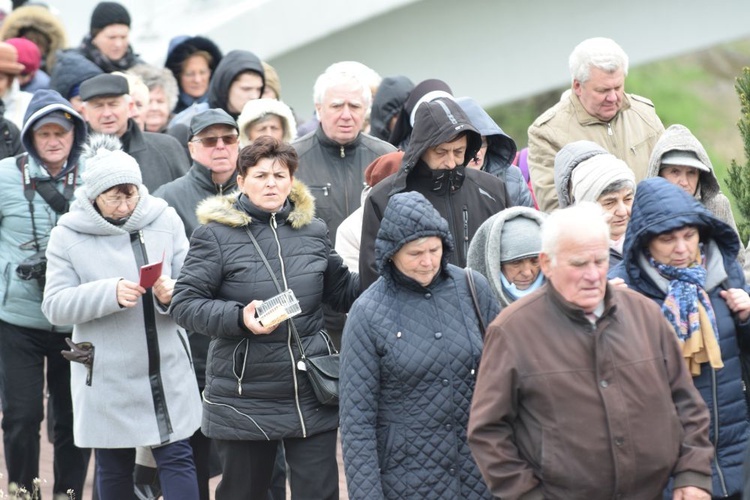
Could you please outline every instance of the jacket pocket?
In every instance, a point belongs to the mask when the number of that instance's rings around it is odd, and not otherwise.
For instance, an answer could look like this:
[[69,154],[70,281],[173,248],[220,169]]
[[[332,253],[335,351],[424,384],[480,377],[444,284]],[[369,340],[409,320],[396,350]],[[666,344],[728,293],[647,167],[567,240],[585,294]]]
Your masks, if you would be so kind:
[[184,350],[191,367],[191,369],[194,369],[192,356],[189,347],[187,340],[183,336],[179,328],[176,332],[182,346]]
[[311,185],[307,187],[315,199],[316,216],[326,221],[330,220],[330,216],[332,215],[332,183],[327,183],[325,184]]

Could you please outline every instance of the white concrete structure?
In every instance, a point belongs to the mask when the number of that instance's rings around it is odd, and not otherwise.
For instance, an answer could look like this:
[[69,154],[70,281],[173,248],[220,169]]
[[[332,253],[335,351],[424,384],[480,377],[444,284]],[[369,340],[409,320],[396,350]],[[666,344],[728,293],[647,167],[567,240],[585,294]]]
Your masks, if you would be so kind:
[[[274,66],[281,76],[283,98],[304,118],[312,112],[312,87],[315,79],[330,63],[341,60],[360,60],[384,76],[402,74],[409,76],[415,83],[427,78],[441,78],[450,84],[456,95],[471,95],[487,106],[506,102],[565,84],[568,80],[567,55],[578,42],[592,36],[608,36],[619,42],[631,58],[631,66],[750,35],[750,2],[746,0],[638,0],[605,3],[586,0],[296,0],[123,0],[133,19],[133,47],[150,63],[163,64],[169,39],[179,34],[204,35],[214,40],[225,52],[235,48],[249,49]],[[97,0],[51,0],[68,28],[71,44],[76,44],[88,30],[89,17]]]

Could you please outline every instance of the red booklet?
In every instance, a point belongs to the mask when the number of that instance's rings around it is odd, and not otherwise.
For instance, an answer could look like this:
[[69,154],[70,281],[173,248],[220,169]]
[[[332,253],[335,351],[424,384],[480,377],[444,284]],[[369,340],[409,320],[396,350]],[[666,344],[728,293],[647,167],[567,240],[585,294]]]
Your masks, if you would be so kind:
[[145,288],[149,288],[153,286],[157,279],[161,276],[164,258],[164,251],[161,260],[158,262],[141,266],[140,271],[140,276],[139,285]]

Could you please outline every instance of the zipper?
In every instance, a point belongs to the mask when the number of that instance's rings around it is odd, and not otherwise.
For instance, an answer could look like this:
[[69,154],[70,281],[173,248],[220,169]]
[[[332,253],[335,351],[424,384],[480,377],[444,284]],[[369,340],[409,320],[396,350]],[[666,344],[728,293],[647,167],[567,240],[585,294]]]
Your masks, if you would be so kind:
[[[292,336],[291,329],[288,327],[287,346],[291,361],[291,365],[294,385],[295,400],[295,404],[302,430],[303,438],[307,437],[305,421],[302,413],[299,396],[299,382],[297,378],[297,363],[295,359],[292,347]],[[281,271],[284,289],[288,289],[287,279],[286,279],[284,262],[281,253],[280,242],[276,231],[277,225],[275,213],[271,213],[270,224],[277,246],[278,257],[281,265]]]
[[342,159],[345,158],[345,149],[343,145],[340,145],[340,156]]
[[609,136],[613,136],[613,132],[611,127],[611,123],[608,122],[607,124],[608,134]]
[[464,205],[463,210],[463,228],[464,232],[463,233],[464,237],[463,241],[464,255],[468,256],[469,238],[469,217],[468,208]]
[[309,189],[314,190],[319,190],[323,192],[323,196],[327,197],[330,195],[331,187],[332,187],[331,183],[326,183],[325,185],[319,186],[309,186]]
[[710,367],[711,372],[712,392],[713,402],[712,406],[714,435],[714,442],[712,443],[714,446],[714,462],[722,492],[722,496],[728,496],[728,493],[723,472],[718,461],[717,449],[719,434],[719,417],[718,413],[717,390],[716,371]]
[[3,274],[5,283],[5,291],[3,299],[3,305],[6,305],[8,299],[11,279],[10,273],[11,263],[7,263]]

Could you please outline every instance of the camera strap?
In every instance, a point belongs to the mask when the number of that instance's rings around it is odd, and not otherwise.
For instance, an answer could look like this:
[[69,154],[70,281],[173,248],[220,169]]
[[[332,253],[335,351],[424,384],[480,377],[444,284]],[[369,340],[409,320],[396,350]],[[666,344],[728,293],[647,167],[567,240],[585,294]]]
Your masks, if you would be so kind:
[[24,187],[24,195],[31,205],[35,192],[38,192],[51,208],[58,214],[65,214],[69,209],[69,203],[73,196],[76,184],[77,166],[71,169],[64,178],[64,186],[62,194],[55,186],[53,178],[42,180],[32,178],[28,166],[28,154],[24,153],[16,156],[16,164],[22,174],[22,178]]

